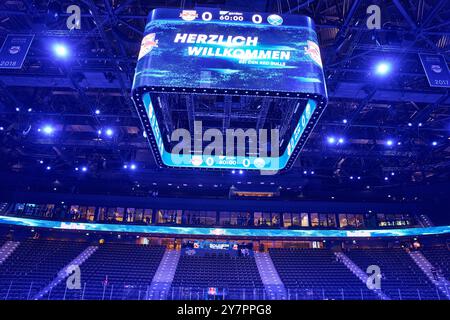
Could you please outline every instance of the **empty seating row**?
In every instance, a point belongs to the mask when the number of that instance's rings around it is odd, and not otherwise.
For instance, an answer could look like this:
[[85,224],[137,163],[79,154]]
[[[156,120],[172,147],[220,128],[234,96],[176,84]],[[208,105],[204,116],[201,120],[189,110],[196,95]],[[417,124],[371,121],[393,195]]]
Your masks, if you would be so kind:
[[448,247],[444,245],[440,246],[431,246],[422,248],[421,251],[423,254],[430,262],[446,279],[450,281],[450,251]]
[[183,289],[188,290],[191,294],[192,290],[204,293],[210,287],[218,288],[220,291],[225,290],[225,294],[228,299],[241,299],[244,295],[248,298],[252,298],[255,291],[262,292],[264,287],[259,275],[259,272],[253,256],[245,256],[239,257],[222,255],[204,256],[193,256],[181,255],[171,288],[177,292]]
[[21,242],[14,252],[0,265],[0,299],[30,299],[56,277],[58,272],[85,249],[88,245],[84,242],[67,241],[45,240],[29,239]]
[[339,262],[332,251],[325,249],[270,249],[269,253],[282,281],[283,281],[291,299],[348,300],[377,299],[377,295],[366,287],[343,263]]
[[64,281],[59,284],[48,293],[45,299],[60,300],[82,299],[89,300],[123,300],[128,299],[137,300],[144,299],[147,294],[154,275],[158,267],[164,253],[165,247],[142,245],[114,243],[101,245],[97,251],[92,254],[80,267],[81,277],[81,289],[69,289]]
[[411,258],[405,250],[401,248],[373,248],[369,249],[351,249],[346,253],[362,270],[366,270],[368,266],[373,265],[379,266],[381,274],[381,290],[385,293],[392,299],[397,300],[420,299],[439,299],[440,297],[438,290]]

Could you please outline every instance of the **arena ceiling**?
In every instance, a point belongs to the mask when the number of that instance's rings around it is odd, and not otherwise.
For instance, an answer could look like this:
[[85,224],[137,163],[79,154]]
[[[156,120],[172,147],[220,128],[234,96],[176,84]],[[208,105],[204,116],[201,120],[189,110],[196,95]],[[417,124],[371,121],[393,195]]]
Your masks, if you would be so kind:
[[[146,195],[155,193],[177,195],[227,196],[231,186],[239,188],[280,188],[286,197],[329,198],[346,198],[354,196],[380,197],[404,201],[418,199],[425,185],[447,183],[450,176],[450,98],[448,88],[430,88],[417,53],[440,53],[450,60],[450,6],[447,0],[390,1],[330,0],[231,1],[221,0],[187,1],[101,0],[59,1],[5,0],[0,3],[0,42],[9,34],[20,33],[36,34],[22,70],[0,70],[0,170],[5,189],[65,192],[85,192]],[[160,169],[156,165],[130,98],[132,79],[146,19],[151,9],[159,7],[190,8],[196,6],[248,11],[261,11],[309,15],[317,25],[329,96],[328,107],[291,171],[274,176],[262,176],[258,174]],[[80,6],[82,15],[81,30],[67,30],[65,8],[74,3]],[[373,3],[379,5],[382,11],[380,31],[366,28],[366,8]],[[379,61],[392,61],[393,71],[384,77],[374,77],[374,69]],[[70,50],[67,59],[58,59],[52,50],[54,43],[64,43]],[[52,124],[53,135],[44,135],[40,129]],[[343,139],[340,144],[330,143],[330,137]],[[123,166],[136,165],[135,171]],[[266,116],[262,107],[260,118]],[[112,134],[104,136],[109,128]]]

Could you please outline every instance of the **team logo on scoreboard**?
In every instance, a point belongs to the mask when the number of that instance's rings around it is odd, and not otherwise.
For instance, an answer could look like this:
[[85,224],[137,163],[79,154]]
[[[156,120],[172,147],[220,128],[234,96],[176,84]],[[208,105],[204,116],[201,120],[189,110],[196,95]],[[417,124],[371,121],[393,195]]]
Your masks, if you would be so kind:
[[196,11],[197,10],[183,10],[180,15],[181,18],[186,21],[192,21],[199,17]]
[[442,69],[440,65],[431,65],[431,70],[436,73],[441,73],[442,71]]
[[200,166],[203,162],[203,160],[201,156],[193,156],[191,160],[191,163],[195,166]]
[[138,60],[140,59],[151,51],[152,51],[154,47],[158,47],[158,40],[156,40],[156,34],[154,33],[149,33],[151,34],[147,34],[143,39],[141,44],[141,48],[139,54]]
[[305,47],[305,54],[309,56],[313,61],[321,67],[322,67],[322,63],[321,59],[319,46],[314,42],[309,40],[307,42],[308,47]]
[[11,46],[9,50],[9,53],[13,55],[19,53],[21,49],[21,47],[19,46]]
[[262,158],[256,158],[254,161],[254,163],[255,167],[261,169],[259,168],[263,168],[265,164],[265,160]]
[[283,22],[283,18],[281,16],[274,14],[270,15],[269,15],[267,19],[268,23],[272,24],[270,25],[278,26],[282,24]]

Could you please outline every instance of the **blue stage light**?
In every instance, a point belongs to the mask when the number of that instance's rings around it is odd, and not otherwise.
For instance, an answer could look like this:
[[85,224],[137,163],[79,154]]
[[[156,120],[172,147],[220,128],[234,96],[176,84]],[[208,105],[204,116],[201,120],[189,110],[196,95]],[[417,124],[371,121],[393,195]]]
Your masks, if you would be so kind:
[[239,174],[243,175],[241,174],[243,174],[243,170],[239,170]]
[[233,173],[231,174],[235,174],[236,171],[234,170],[230,171]]
[[108,136],[112,136],[114,132],[113,131],[113,130],[109,128],[109,129],[106,130],[106,135]]
[[53,46],[53,50],[56,56],[63,58],[68,56],[69,52],[67,47],[65,45],[61,44],[56,44]]
[[46,170],[51,170],[51,168],[52,167],[48,166],[47,165]]
[[390,72],[391,68],[391,64],[387,62],[379,62],[376,66],[376,73],[379,75],[386,75]]
[[88,170],[86,166],[84,166],[80,169],[84,172],[86,172]]
[[123,167],[124,169],[128,169],[128,165],[126,164],[124,164]]
[[327,137],[327,142],[330,144],[334,144],[336,141],[337,140],[333,137]]
[[54,128],[52,126],[48,125],[44,126],[41,130],[43,132],[48,135],[52,134],[54,132]]
[[437,146],[437,142],[435,141],[433,141],[432,144],[433,146]]
[[343,122],[345,124],[347,124],[348,120],[347,119],[343,119],[342,123]]
[[100,114],[100,110],[98,109],[96,109],[95,112],[96,115],[99,115]]
[[131,164],[130,166],[131,170],[134,170],[138,167],[134,164]]
[[392,142],[394,141],[390,139],[386,141],[386,145],[388,146],[392,146],[394,142]]
[[343,142],[344,144],[344,138],[339,138],[338,141],[338,143],[342,144]]

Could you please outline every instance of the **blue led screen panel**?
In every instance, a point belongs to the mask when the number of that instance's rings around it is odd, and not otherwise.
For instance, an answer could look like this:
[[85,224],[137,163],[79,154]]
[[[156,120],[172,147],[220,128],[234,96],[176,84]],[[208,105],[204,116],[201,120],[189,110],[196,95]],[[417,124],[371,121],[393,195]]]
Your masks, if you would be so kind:
[[407,237],[450,234],[450,226],[442,226],[419,228],[387,229],[383,230],[308,230],[302,229],[298,230],[288,229],[255,229],[233,228],[180,227],[152,226],[147,226],[116,224],[85,223],[53,221],[4,216],[0,216],[0,224],[64,230],[102,232],[141,233],[145,233],[157,236],[171,235],[229,237],[272,238],[373,238],[396,237]]
[[[155,9],[150,13],[137,64],[133,87],[133,98],[158,163],[162,166],[239,169],[278,170],[291,166],[297,156],[314,126],[324,109],[327,97],[318,42],[313,22],[309,17],[299,16],[222,11],[217,9],[186,10],[170,9]],[[181,161],[175,161],[168,143],[168,133],[164,131],[164,120],[161,108],[161,94],[219,95],[242,96],[267,99],[289,99],[293,101],[292,105],[301,104],[301,108],[292,115],[293,122],[288,131],[290,135],[285,139],[279,154],[275,157],[267,157],[256,155],[223,159],[218,156],[188,155],[182,157]]]

